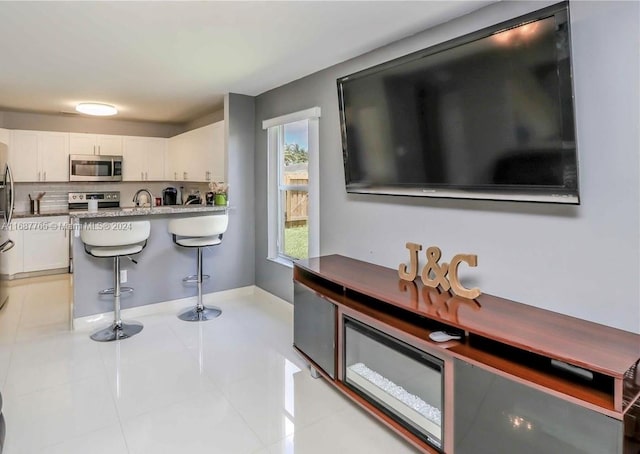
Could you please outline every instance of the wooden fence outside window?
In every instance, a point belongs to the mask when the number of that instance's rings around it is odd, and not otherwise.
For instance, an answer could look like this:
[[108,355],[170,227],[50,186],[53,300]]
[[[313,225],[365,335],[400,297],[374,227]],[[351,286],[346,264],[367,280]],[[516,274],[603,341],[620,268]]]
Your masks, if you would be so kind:
[[[285,191],[285,228],[307,225],[308,217],[308,191]],[[308,172],[303,172],[289,173],[285,174],[285,185],[308,185]]]

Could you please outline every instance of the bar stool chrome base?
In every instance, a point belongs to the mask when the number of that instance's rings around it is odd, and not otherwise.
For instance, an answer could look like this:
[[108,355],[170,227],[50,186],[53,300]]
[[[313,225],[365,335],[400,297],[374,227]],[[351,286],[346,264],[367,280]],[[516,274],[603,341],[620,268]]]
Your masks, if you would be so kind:
[[202,308],[196,307],[187,309],[183,311],[178,314],[178,318],[184,321],[205,321],[210,320],[221,316],[222,310],[216,307],[211,307],[203,306]]
[[95,341],[102,342],[109,342],[128,338],[133,336],[142,331],[143,327],[141,323],[133,321],[120,321],[119,324],[114,323],[110,326],[96,331],[90,335],[90,338]]

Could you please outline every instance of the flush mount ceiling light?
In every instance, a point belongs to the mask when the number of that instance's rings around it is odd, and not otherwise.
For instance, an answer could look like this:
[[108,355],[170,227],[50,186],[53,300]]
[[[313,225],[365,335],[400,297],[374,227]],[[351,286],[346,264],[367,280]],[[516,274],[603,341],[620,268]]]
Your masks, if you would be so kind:
[[106,104],[100,103],[79,103],[76,107],[76,111],[84,114],[96,116],[109,116],[117,114],[118,110],[114,106]]

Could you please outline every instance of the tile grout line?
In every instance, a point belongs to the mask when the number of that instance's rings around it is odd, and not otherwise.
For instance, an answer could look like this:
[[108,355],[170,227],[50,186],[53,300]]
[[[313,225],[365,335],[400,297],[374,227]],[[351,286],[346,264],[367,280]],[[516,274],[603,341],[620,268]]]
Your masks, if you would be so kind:
[[[104,356],[98,347],[98,352],[103,368],[103,372],[105,376],[107,383],[108,390],[115,410],[118,421],[118,423],[127,454],[130,454],[131,452],[129,445],[124,429],[122,418],[118,407],[116,398],[109,382],[109,371],[106,364]],[[93,342],[96,342],[92,340],[87,335],[87,339]]]

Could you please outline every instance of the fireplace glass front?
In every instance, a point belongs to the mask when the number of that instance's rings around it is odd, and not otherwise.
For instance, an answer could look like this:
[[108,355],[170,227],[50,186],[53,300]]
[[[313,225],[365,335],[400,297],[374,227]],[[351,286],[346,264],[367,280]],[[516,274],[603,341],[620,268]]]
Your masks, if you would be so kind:
[[442,408],[443,396],[443,361],[389,335],[351,318],[344,316],[344,327],[343,382],[361,396],[420,438],[436,448],[442,450],[443,422]]

